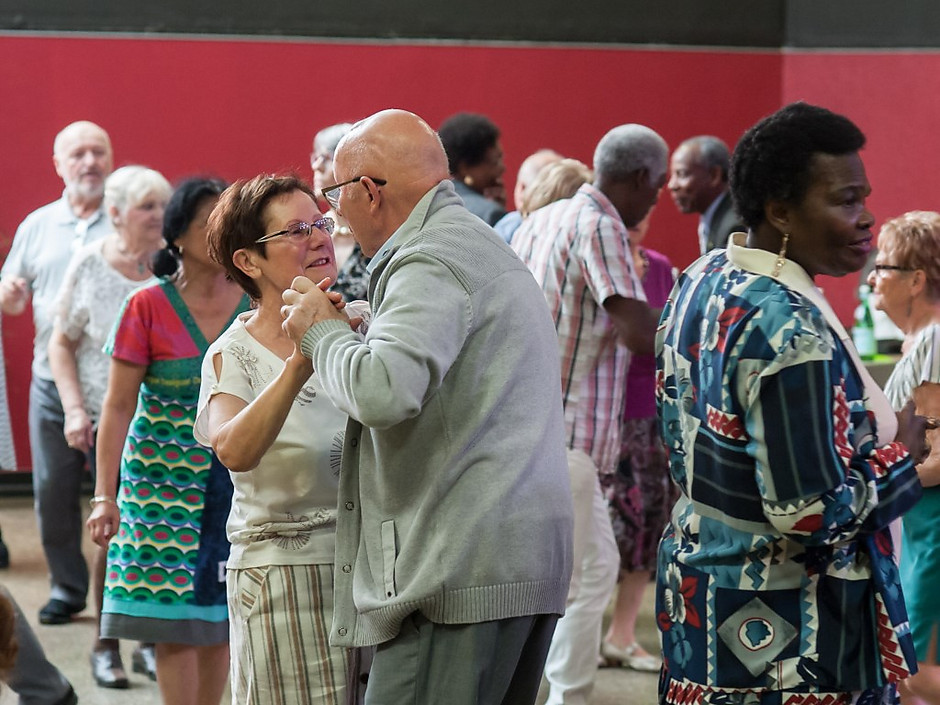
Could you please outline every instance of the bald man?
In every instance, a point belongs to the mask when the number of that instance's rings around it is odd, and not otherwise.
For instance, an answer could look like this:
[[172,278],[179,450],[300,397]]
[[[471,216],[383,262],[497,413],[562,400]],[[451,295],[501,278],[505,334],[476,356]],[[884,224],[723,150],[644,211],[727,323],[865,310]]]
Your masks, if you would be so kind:
[[539,287],[508,245],[463,206],[448,177],[447,160],[437,136],[425,122],[411,113],[390,109],[358,123],[337,148],[334,165],[335,186],[323,190],[347,219],[370,262],[372,319],[365,337],[350,330],[349,321],[311,281],[299,277],[284,295],[285,328],[316,366],[326,395],[349,416],[340,479],[336,559],[336,600],[331,642],[343,646],[376,646],[365,703],[534,703],[555,622],[563,610],[571,572],[572,509],[565,454],[557,336]]
[[48,362],[48,343],[52,331],[56,295],[73,252],[113,230],[101,207],[105,181],[112,169],[113,161],[110,137],[100,126],[86,120],[67,125],[54,139],[53,164],[65,187],[62,197],[28,215],[16,231],[12,247],[0,273],[0,307],[5,315],[21,315],[31,296],[35,331],[29,406],[29,429],[34,497],[40,535],[50,574],[51,594],[48,603],[40,610],[39,621],[44,624],[64,624],[85,607],[90,575],[81,550],[83,527],[79,497],[86,461],[85,453],[67,445],[64,433],[66,419]]

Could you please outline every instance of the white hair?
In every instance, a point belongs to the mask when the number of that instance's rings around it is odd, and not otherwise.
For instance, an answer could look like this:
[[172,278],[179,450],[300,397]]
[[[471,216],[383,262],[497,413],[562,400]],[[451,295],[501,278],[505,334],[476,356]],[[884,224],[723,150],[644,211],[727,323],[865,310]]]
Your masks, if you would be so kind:
[[138,204],[151,194],[162,196],[168,199],[172,193],[172,188],[170,184],[159,172],[143,166],[134,165],[122,167],[114,171],[105,181],[104,194],[104,205],[106,212],[110,212],[113,207],[121,216],[130,208]]
[[314,138],[315,149],[318,145],[326,153],[332,156],[335,152],[340,141],[349,131],[354,126],[350,123],[339,123],[324,128],[317,132]]
[[612,128],[598,143],[594,155],[594,170],[597,176],[612,181],[622,181],[630,174],[641,169],[647,169],[651,185],[657,183],[667,171],[669,149],[662,137],[650,128],[637,124],[625,124]]

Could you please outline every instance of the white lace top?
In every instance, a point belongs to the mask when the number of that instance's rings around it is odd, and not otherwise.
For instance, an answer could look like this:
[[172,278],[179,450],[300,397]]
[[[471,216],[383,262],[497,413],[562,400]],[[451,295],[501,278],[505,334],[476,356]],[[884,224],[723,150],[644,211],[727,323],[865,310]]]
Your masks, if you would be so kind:
[[103,352],[103,347],[126,298],[134,290],[152,282],[153,278],[142,281],[128,279],[109,264],[103,256],[104,238],[86,245],[76,252],[70,262],[57,298],[55,322],[67,338],[78,343],[76,354],[78,375],[87,414],[95,424],[99,417],[108,379],[110,356]]

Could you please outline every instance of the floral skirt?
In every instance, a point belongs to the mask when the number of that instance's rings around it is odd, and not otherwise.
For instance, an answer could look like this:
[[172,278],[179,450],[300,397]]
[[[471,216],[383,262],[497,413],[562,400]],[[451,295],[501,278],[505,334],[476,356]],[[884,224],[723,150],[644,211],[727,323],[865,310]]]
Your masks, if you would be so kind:
[[610,516],[621,559],[621,569],[630,572],[655,571],[658,542],[679,492],[670,478],[665,449],[660,437],[657,418],[652,418],[626,419],[623,426],[620,459],[617,469],[613,474],[600,474],[600,483],[609,505]]

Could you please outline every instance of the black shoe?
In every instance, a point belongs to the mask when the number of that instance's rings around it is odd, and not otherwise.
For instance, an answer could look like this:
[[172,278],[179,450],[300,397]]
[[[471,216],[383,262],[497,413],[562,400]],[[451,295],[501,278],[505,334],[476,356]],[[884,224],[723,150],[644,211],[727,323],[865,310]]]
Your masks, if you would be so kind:
[[8,548],[2,539],[2,532],[0,532],[0,569],[9,567],[10,560]]
[[58,700],[54,705],[77,705],[78,701],[77,695],[71,685],[68,692],[64,695],[62,699]]
[[154,649],[154,645],[141,643],[132,653],[132,672],[148,676],[150,680],[157,681],[156,670],[156,661]]
[[91,651],[90,660],[93,678],[100,687],[118,689],[128,689],[129,683],[119,652],[115,650],[108,649],[100,651]]
[[73,615],[78,613],[85,609],[85,603],[75,606],[67,604],[63,601],[54,598],[49,600],[45,606],[39,610],[39,623],[47,625],[58,625],[70,623]]

